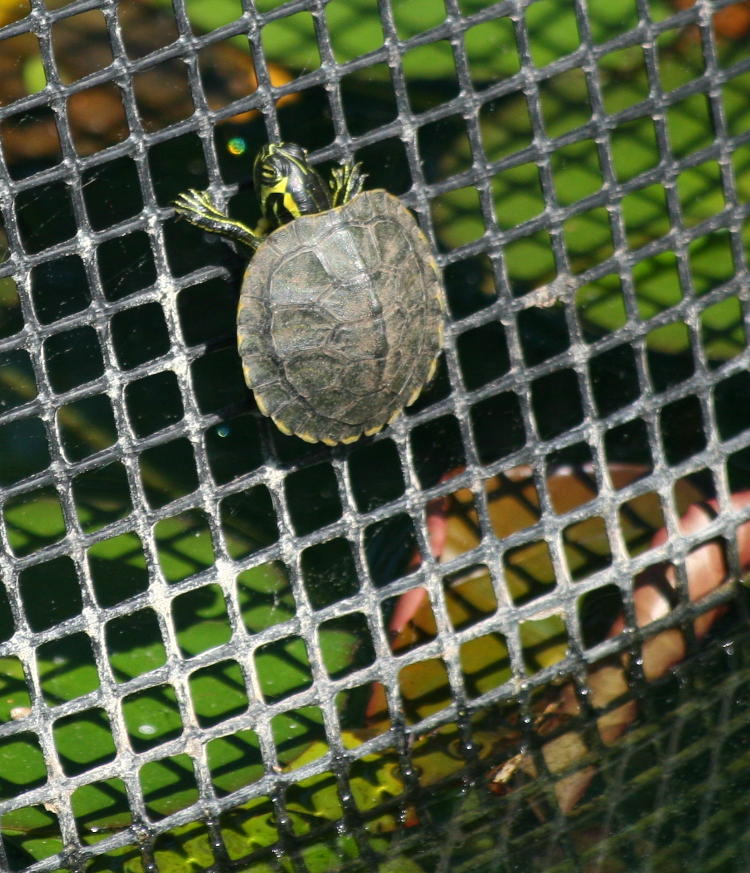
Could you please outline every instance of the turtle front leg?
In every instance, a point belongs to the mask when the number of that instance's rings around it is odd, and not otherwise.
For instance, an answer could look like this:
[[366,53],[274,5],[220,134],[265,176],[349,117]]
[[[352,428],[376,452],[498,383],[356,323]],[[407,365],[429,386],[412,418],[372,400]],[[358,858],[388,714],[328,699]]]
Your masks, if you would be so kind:
[[174,207],[179,215],[194,225],[206,231],[214,233],[246,246],[254,251],[260,244],[263,238],[241,222],[233,220],[225,213],[218,209],[207,192],[191,189],[179,195],[174,202]]
[[361,172],[361,163],[346,163],[332,170],[330,184],[332,192],[332,203],[333,207],[344,205],[362,191],[366,175]]

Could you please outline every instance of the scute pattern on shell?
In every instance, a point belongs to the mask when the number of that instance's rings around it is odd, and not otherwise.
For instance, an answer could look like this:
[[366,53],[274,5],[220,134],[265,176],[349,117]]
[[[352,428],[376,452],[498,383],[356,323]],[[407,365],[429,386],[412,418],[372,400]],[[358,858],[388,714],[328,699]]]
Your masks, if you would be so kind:
[[322,213],[303,216],[275,230],[256,251],[244,276],[238,313],[239,349],[247,382],[254,391],[259,407],[282,428],[310,441],[347,442],[380,429],[413,400],[430,376],[443,342],[444,305],[442,284],[430,246],[410,212],[392,195],[383,190],[365,191],[343,206]]

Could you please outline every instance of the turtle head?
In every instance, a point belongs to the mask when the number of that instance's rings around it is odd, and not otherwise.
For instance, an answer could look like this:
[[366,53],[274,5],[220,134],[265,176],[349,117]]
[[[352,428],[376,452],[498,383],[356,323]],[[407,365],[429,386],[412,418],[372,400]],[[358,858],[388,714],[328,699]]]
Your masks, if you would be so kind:
[[253,171],[255,189],[259,197],[261,210],[265,219],[275,228],[305,214],[317,213],[332,208],[330,190],[318,172],[308,163],[306,150],[293,143],[272,143],[262,148],[255,159]]

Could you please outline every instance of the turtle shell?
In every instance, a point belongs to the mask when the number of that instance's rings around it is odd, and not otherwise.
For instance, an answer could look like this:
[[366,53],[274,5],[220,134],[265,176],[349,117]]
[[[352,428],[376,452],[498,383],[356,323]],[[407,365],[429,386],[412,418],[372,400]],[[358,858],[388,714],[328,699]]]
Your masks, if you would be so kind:
[[245,273],[238,309],[238,343],[246,381],[254,392],[258,406],[284,431],[311,442],[342,443],[379,430],[415,399],[433,373],[443,341],[444,297],[440,275],[429,244],[410,212],[395,197],[382,189],[363,192],[341,207],[298,218],[272,232],[257,249]]

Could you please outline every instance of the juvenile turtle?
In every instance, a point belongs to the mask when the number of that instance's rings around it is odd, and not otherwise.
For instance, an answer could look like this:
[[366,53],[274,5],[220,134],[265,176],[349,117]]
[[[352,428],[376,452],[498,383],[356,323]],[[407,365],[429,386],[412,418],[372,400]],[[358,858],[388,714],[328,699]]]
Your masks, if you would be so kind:
[[359,165],[345,164],[333,169],[329,185],[308,162],[306,151],[296,144],[284,143],[265,145],[254,160],[253,176],[263,218],[270,231],[265,235],[221,213],[206,192],[186,191],[174,202],[178,213],[195,225],[251,248],[253,256],[245,272],[238,307],[238,345],[246,382],[253,391],[260,411],[270,416],[281,431],[310,442],[347,443],[380,430],[416,399],[434,373],[443,342],[444,296],[439,270],[428,242],[412,215],[396,197],[381,189],[362,191],[364,178]]

